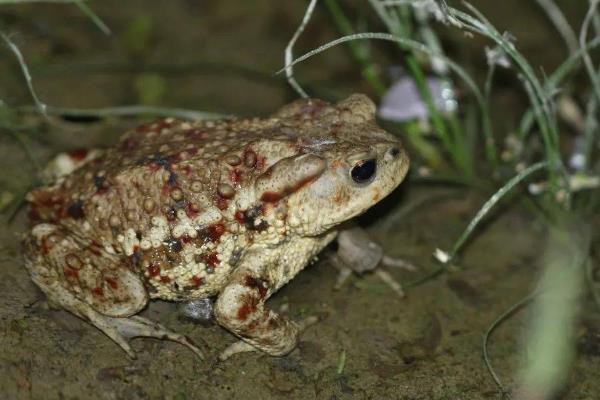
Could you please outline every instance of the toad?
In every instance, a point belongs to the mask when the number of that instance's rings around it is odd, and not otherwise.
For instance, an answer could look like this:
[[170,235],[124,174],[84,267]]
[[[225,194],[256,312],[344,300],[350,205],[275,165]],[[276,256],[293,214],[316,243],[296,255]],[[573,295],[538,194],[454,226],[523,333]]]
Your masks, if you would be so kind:
[[26,269],[51,303],[74,314],[94,325],[134,357],[129,341],[132,337],[152,337],[180,342],[202,357],[202,353],[188,338],[137,314],[153,299],[183,302],[215,297],[214,319],[240,339],[221,354],[222,359],[242,351],[259,350],[278,357],[293,351],[303,328],[316,321],[312,316],[297,323],[269,309],[264,302],[305,267],[337,235],[336,226],[364,212],[395,189],[406,175],[410,160],[398,139],[375,125],[375,105],[364,95],[354,95],[334,105],[317,99],[302,99],[287,105],[268,118],[228,119],[217,121],[189,122],[168,118],[142,125],[124,134],[116,147],[104,150],[76,151],[58,156],[48,167],[50,183],[29,193],[31,229],[24,239]]

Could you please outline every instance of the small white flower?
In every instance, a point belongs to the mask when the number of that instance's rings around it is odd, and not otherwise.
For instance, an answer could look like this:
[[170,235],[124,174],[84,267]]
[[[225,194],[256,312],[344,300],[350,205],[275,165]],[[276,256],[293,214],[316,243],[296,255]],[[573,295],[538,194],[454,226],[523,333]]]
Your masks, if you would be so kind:
[[431,171],[428,167],[424,166],[420,166],[417,170],[417,173],[419,177],[427,177],[431,176]]
[[547,183],[545,182],[537,182],[535,183],[530,183],[528,186],[528,190],[530,194],[535,195],[539,195],[546,191]]
[[505,52],[501,47],[497,46],[493,48],[486,47],[485,48],[485,52],[488,65],[491,66],[496,65],[505,68],[510,68],[511,64],[509,59]]
[[437,247],[434,253],[434,258],[438,260],[440,262],[444,264],[447,264],[450,260],[450,255],[446,252],[438,248]]

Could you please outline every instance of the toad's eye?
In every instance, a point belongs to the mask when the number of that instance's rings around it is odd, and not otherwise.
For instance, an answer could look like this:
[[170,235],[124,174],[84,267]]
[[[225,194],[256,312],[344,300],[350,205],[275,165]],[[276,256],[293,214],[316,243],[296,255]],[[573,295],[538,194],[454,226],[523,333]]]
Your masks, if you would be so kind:
[[376,159],[360,160],[353,167],[350,173],[353,181],[359,184],[369,183],[374,177],[376,173]]

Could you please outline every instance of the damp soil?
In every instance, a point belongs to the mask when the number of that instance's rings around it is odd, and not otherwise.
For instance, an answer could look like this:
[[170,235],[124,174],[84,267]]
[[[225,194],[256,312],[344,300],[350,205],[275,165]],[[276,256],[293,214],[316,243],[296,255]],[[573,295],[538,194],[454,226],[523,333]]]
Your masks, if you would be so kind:
[[[530,292],[537,277],[546,240],[545,226],[517,204],[507,205],[479,230],[455,266],[434,277],[423,280],[439,267],[432,255],[436,249],[449,249],[486,197],[462,188],[428,185],[409,180],[398,190],[358,220],[389,255],[404,258],[418,267],[416,272],[388,269],[391,275],[406,286],[406,298],[399,298],[375,273],[352,277],[340,290],[333,290],[337,274],[326,253],[273,296],[268,305],[293,319],[316,314],[321,320],[305,332],[297,349],[286,357],[274,358],[256,353],[241,354],[218,364],[215,357],[235,339],[220,326],[194,323],[181,317],[174,303],[154,301],[142,314],[186,335],[207,352],[204,361],[179,344],[149,339],[134,339],[131,344],[138,356],[134,361],[100,331],[64,311],[49,309],[41,292],[30,282],[21,257],[20,238],[27,228],[26,209],[4,210],[0,235],[0,398],[11,399],[408,399],[456,400],[501,399],[500,395],[482,360],[482,334],[499,315]],[[38,4],[0,8],[0,14],[31,64],[38,95],[50,105],[85,108],[137,103],[175,106],[238,115],[263,115],[295,97],[282,80],[271,75],[282,64],[282,49],[301,17],[304,2],[197,2],[190,1],[154,2],[110,0],[93,6],[113,30],[113,36],[103,36],[74,6]],[[24,113],[17,118],[30,158],[19,141],[8,135],[0,134],[0,192],[19,198],[35,183],[36,169],[59,151],[112,144],[120,133],[141,121],[135,119],[43,118]],[[600,391],[597,374],[600,363],[600,320],[589,305],[578,335],[578,358],[562,399],[595,399]],[[368,91],[344,49],[338,48],[307,64],[299,74],[320,97],[335,98],[354,91]],[[509,318],[494,334],[490,343],[490,358],[502,381],[510,387],[514,374],[526,354],[520,344],[529,313],[525,308]],[[564,55],[547,51],[542,39],[553,32],[536,10],[515,0],[509,3],[525,10],[520,14],[480,0],[485,13],[508,30],[525,30],[513,17],[540,22],[527,25],[531,40],[523,39],[525,50],[544,58],[541,62],[553,65]],[[29,101],[17,69],[4,52],[0,65],[0,98],[14,105]],[[337,35],[322,9],[299,44],[305,50]],[[497,96],[507,113],[517,112],[522,98],[503,92]],[[447,34],[448,45],[467,59],[476,57],[474,48],[462,49],[459,36]],[[573,7],[568,17],[581,16],[581,11]]]

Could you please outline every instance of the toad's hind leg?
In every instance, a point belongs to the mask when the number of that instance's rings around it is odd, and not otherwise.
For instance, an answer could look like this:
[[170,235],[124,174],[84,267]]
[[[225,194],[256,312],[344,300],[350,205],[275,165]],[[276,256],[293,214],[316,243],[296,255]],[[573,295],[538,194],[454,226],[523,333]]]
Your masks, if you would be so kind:
[[88,321],[103,332],[119,345],[131,358],[136,357],[127,341],[135,337],[151,337],[179,342],[189,348],[201,358],[202,354],[189,339],[145,318],[134,315],[146,306],[148,295],[141,280],[115,257],[105,253],[101,249],[83,246],[70,236],[61,228],[52,224],[39,224],[33,228],[31,234],[25,239],[26,265],[33,280],[47,296],[50,302]]
[[129,340],[136,337],[149,337],[174,341],[183,344],[193,351],[198,357],[203,358],[203,354],[187,337],[169,330],[160,324],[139,316],[121,317],[112,317],[104,315],[95,310],[88,304],[80,300],[59,284],[48,286],[42,286],[39,287],[48,295],[49,299],[61,306],[61,307],[86,320],[99,329],[115,342],[132,358],[136,358],[135,354],[129,344]]

